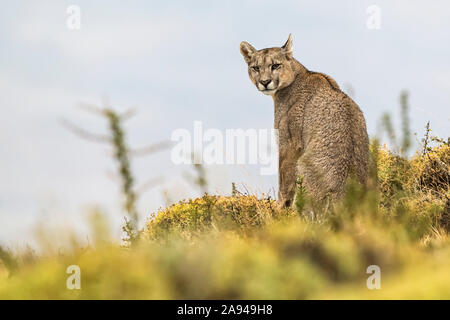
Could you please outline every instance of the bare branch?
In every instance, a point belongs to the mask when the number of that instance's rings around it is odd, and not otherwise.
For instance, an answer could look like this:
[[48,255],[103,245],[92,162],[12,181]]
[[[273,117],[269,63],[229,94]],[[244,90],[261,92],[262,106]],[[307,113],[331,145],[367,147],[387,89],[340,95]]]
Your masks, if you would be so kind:
[[80,137],[87,140],[100,143],[110,143],[111,140],[109,136],[92,133],[81,128],[69,121],[65,119],[61,119],[60,121],[63,126],[70,131]]
[[156,143],[149,146],[132,150],[129,151],[131,156],[143,156],[155,153],[164,150],[168,148],[172,145],[172,141],[161,141],[163,142]]
[[157,186],[164,182],[165,178],[161,176],[158,177],[150,179],[143,184],[143,185],[138,188],[137,193],[140,194],[144,193],[144,192]]
[[115,183],[120,184],[121,182],[120,176],[116,173],[110,170],[107,170],[106,172],[106,176],[112,181]]
[[104,116],[104,108],[101,108],[95,105],[87,103],[79,103],[78,106],[78,108],[83,109],[81,110],[86,111],[95,115],[102,116]]
[[133,108],[131,109],[130,109],[124,112],[120,115],[119,116],[123,122],[124,121],[125,121],[131,118],[135,115],[137,114],[137,110]]

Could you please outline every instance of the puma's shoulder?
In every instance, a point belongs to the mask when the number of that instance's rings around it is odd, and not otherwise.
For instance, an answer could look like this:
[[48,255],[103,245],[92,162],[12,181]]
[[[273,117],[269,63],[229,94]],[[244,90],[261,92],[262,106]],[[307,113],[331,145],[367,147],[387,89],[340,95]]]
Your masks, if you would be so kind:
[[333,89],[340,90],[340,88],[339,86],[333,78],[323,73],[310,71],[308,73],[308,78],[309,76],[311,82],[319,84],[323,84],[331,86]]

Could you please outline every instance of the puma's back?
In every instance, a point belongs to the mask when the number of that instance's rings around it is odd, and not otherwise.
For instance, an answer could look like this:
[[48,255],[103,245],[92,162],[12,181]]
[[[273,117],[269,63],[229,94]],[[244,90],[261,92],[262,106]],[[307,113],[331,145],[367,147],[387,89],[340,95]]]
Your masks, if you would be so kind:
[[368,139],[364,117],[356,103],[344,93],[333,79],[325,74],[309,71],[292,57],[292,40],[291,35],[283,47],[257,50],[245,42],[241,43],[241,51],[248,65],[250,79],[260,91],[273,97],[275,108],[275,120],[274,125],[279,135],[279,198],[287,205],[291,205],[296,189],[296,181],[299,176],[310,195],[317,199],[322,199],[327,196],[338,198],[343,194],[344,186],[348,176],[353,172],[361,183],[366,183],[368,172]]

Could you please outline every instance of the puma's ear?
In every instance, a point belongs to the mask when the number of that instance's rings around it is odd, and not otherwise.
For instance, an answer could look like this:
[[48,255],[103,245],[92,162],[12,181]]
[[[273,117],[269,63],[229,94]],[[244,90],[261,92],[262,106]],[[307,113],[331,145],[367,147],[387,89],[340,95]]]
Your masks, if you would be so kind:
[[289,56],[292,56],[292,34],[289,34],[288,40],[286,42],[281,48],[283,52]]
[[244,58],[247,64],[250,62],[252,56],[256,51],[256,49],[248,43],[244,41],[240,43],[240,51]]

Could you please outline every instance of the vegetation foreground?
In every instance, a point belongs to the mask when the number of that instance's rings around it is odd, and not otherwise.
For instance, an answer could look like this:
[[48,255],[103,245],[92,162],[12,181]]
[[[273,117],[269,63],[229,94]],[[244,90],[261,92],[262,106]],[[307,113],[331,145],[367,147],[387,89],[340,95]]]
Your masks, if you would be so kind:
[[[99,216],[91,222],[95,233],[91,243],[87,248],[74,244],[72,249],[63,253],[49,249],[38,256],[29,252],[16,253],[0,248],[0,298],[7,299],[328,299],[432,299],[450,299],[450,241],[448,234],[450,227],[450,146],[442,140],[436,147],[428,149],[408,160],[372,143],[371,148],[373,162],[371,186],[365,190],[349,180],[345,199],[331,208],[318,208],[303,194],[300,185],[295,209],[282,209],[273,199],[242,194],[234,190],[233,196],[205,196],[180,202],[150,216],[138,239],[129,245],[117,244],[109,240],[104,226]],[[78,265],[81,271],[81,290],[67,290],[67,267],[71,265]],[[367,286],[367,268],[371,265],[379,266],[381,273],[381,288],[369,290]]]

